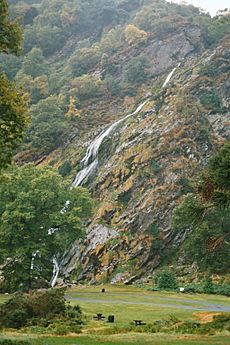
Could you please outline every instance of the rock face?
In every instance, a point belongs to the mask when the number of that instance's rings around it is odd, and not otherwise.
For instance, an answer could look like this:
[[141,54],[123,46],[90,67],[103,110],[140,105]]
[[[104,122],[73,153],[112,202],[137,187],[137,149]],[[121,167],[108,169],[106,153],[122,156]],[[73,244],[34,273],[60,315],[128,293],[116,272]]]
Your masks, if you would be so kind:
[[[198,27],[193,26],[170,35],[162,42],[153,41],[146,49],[153,62],[151,72],[154,77],[151,85],[145,84],[139,94],[143,94],[143,98],[135,101],[140,104],[145,99],[149,99],[140,113],[123,123],[105,139],[99,151],[99,168],[88,185],[98,203],[96,213],[88,228],[88,234],[85,243],[76,243],[63,260],[62,273],[65,278],[77,281],[88,280],[93,283],[101,281],[105,282],[132,281],[150,273],[160,264],[165,253],[170,246],[179,247],[189,233],[189,229],[185,229],[175,236],[171,227],[172,212],[182,196],[190,191],[189,180],[205,166],[209,158],[230,134],[229,93],[230,88],[228,40],[223,43],[213,52],[203,51]],[[160,87],[172,67],[176,66],[181,63],[167,87],[163,91]],[[90,139],[87,135],[87,140],[80,143],[85,148]],[[215,69],[214,76],[211,68]]]
[[[71,249],[64,257],[60,265],[61,267],[61,275],[68,279],[73,271],[76,269],[77,264],[85,266],[89,265],[89,259],[94,251],[97,256],[104,247],[104,246],[108,241],[113,239],[118,236],[118,232],[115,230],[104,226],[100,224],[94,226],[90,229],[88,233],[84,245],[77,241],[73,244]],[[86,269],[86,273],[91,273],[93,280],[93,276],[96,266],[93,261],[90,264],[90,269]],[[82,279],[84,276],[84,269],[81,273],[80,277],[76,276],[76,280]],[[105,258],[103,262],[105,262]]]

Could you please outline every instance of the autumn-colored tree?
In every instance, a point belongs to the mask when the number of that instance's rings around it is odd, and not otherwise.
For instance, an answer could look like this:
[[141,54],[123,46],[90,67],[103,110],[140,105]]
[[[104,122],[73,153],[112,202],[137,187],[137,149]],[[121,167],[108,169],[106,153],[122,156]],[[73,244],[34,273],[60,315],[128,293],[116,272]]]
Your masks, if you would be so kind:
[[[10,163],[14,149],[22,138],[23,132],[27,122],[25,102],[15,88],[14,84],[9,82],[7,78],[4,74],[0,73],[0,146],[0,169],[6,166]],[[6,0],[0,0],[0,52],[3,52],[7,54],[13,53],[14,54],[19,54],[20,50],[20,44],[22,40],[21,31],[17,23],[9,20],[8,6]]]
[[138,29],[136,26],[129,24],[131,25],[127,25],[125,29],[125,39],[128,44],[132,46],[138,46],[143,43],[146,43],[147,41],[147,33],[143,30]]
[[70,95],[69,104],[69,108],[67,114],[66,112],[66,116],[71,117],[76,117],[76,116],[80,117],[80,112],[77,110],[76,105],[76,101],[75,97],[71,96]]

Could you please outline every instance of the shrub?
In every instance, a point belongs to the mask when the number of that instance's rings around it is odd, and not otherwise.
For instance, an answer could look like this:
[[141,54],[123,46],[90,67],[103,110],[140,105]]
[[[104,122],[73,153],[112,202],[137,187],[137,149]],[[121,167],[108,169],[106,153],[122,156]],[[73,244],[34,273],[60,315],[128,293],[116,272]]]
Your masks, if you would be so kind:
[[159,172],[161,168],[160,165],[156,162],[158,161],[152,160],[151,159],[150,166],[151,164],[151,169],[153,172],[153,173],[157,174]]
[[0,328],[14,328],[18,329],[25,326],[37,326],[55,328],[55,323],[58,317],[61,321],[63,328],[63,333],[65,328],[69,328],[71,332],[75,329],[79,331],[80,327],[79,327],[82,323],[82,314],[79,306],[72,307],[66,304],[64,296],[65,289],[51,289],[49,290],[39,291],[27,294],[17,294],[0,306]]
[[160,289],[167,289],[165,290],[177,289],[178,287],[178,285],[174,274],[170,271],[166,269],[158,276],[157,281],[157,287]]
[[102,94],[102,87],[103,83],[102,83],[101,79],[93,77],[94,76],[88,75],[83,75],[80,77],[75,78],[72,82],[72,87],[70,91],[71,96],[76,96],[81,100],[93,97],[96,97]]
[[201,104],[206,108],[213,111],[220,111],[221,109],[221,103],[220,99],[215,90],[212,89],[212,90],[206,92],[201,95],[200,100]]
[[22,341],[18,340],[4,339],[0,340],[0,345],[31,345],[31,343],[27,341],[21,340]]
[[204,278],[203,285],[203,292],[209,294],[215,293],[214,292],[214,285],[212,280],[210,276],[208,277],[205,279]]
[[74,76],[81,76],[82,74],[86,74],[90,69],[96,66],[99,62],[101,57],[101,53],[98,47],[96,46],[97,47],[89,48],[83,48],[78,51],[73,55],[71,57],[69,60],[69,64],[71,68],[72,72]]
[[59,174],[63,176],[64,177],[68,175],[69,175],[70,171],[71,173],[72,167],[69,161],[67,160],[63,162],[61,166],[60,166],[58,170]]
[[105,84],[112,96],[116,96],[120,94],[121,92],[121,87],[119,83],[113,76],[108,74],[109,75],[106,75],[104,82]]
[[215,285],[214,286],[214,290],[216,294],[224,295],[226,296],[230,296],[230,283],[224,283],[226,284],[220,283]]
[[124,80],[128,83],[139,83],[145,81],[147,77],[146,69],[149,65],[149,61],[147,57],[143,55],[139,55],[139,56],[132,58],[125,67],[124,72]]

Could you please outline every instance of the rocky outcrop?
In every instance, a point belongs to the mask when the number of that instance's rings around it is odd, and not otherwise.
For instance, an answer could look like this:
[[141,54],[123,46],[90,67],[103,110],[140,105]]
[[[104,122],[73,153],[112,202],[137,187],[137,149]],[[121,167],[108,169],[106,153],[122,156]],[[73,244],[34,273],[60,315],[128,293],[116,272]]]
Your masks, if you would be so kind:
[[[148,101],[140,113],[121,124],[103,143],[99,151],[99,163],[97,172],[90,181],[89,187],[98,203],[97,210],[88,229],[87,240],[83,244],[76,243],[63,261],[62,270],[64,276],[79,281],[87,279],[93,283],[102,281],[129,282],[151,273],[160,264],[165,253],[170,246],[179,247],[189,233],[189,228],[176,235],[171,228],[172,212],[182,196],[190,190],[189,180],[205,166],[209,158],[230,134],[229,129],[230,118],[229,111],[229,76],[227,72],[229,65],[227,60],[228,48],[223,42],[212,54],[206,51],[203,55],[197,56],[199,49],[199,33],[196,27],[192,27],[189,32],[177,32],[167,41],[154,43],[148,47],[148,53],[156,63],[151,66],[153,76],[167,71],[169,67],[173,67],[184,59],[167,88],[159,91],[159,85],[163,83],[162,74],[154,78],[152,86],[145,85],[144,92]],[[209,70],[213,63],[216,69],[214,78]]]

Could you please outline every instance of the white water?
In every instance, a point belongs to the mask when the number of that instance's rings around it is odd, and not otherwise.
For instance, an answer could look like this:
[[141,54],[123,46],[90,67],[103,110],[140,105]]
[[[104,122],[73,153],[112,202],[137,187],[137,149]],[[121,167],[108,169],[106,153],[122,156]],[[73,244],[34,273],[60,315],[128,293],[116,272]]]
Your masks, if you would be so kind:
[[39,254],[39,250],[35,251],[37,252],[32,253],[32,256],[30,269],[32,272],[34,268],[34,261],[37,255]]
[[174,68],[169,74],[166,79],[162,87],[162,89],[165,88],[165,87],[168,83],[172,77],[174,73],[176,70],[176,68]]
[[105,138],[122,122],[132,116],[138,113],[143,107],[146,103],[148,101],[145,101],[137,107],[137,109],[132,113],[117,121],[111,125],[105,130],[100,133],[93,141],[89,146],[86,153],[85,157],[81,161],[83,169],[77,174],[73,183],[73,186],[76,187],[82,184],[91,174],[97,167],[98,165],[98,152],[101,145],[104,139]]
[[[85,181],[86,181],[91,174],[97,169],[98,163],[98,153],[101,145],[104,139],[122,122],[132,116],[138,113],[148,101],[147,99],[145,102],[141,103],[133,113],[127,115],[123,118],[117,121],[111,125],[105,130],[100,133],[92,142],[89,146],[85,155],[81,162],[82,166],[82,168],[78,173],[75,178],[73,182],[73,186],[76,187],[80,185]],[[164,84],[162,85],[162,89],[165,88],[171,79],[176,69],[176,66],[168,75],[165,80]],[[179,63],[178,68],[180,65]]]
[[51,280],[50,284],[52,288],[53,287],[57,284],[56,283],[58,277],[59,271],[59,267],[56,257],[53,257],[53,275],[51,279]]

